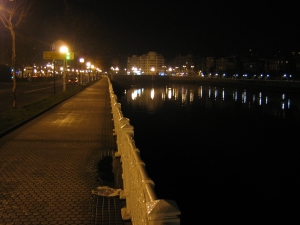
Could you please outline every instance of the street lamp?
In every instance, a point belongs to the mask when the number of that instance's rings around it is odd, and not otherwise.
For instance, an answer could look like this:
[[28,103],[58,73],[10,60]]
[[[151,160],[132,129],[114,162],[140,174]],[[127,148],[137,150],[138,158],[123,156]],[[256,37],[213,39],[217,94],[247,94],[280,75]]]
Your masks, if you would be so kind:
[[95,69],[94,65],[91,65],[92,78],[93,82],[95,80],[94,77],[94,67]]
[[81,86],[83,82],[82,79],[83,79],[82,72],[82,65],[84,62],[84,58],[80,58],[79,60],[80,64],[80,69],[79,80],[80,78],[79,85],[81,81]]
[[[66,89],[66,59],[64,59],[64,63],[63,76],[63,91],[67,90]],[[64,46],[61,46],[60,49],[60,53],[66,54],[67,52],[68,54],[68,47]]]
[[88,71],[88,82],[90,82],[90,68],[91,64],[92,63],[88,62],[86,64]]
[[172,75],[172,68],[171,67],[167,70],[169,71],[168,75]]
[[152,68],[150,69],[151,71],[152,76],[155,71],[155,68],[154,67],[150,67]]
[[192,71],[192,75],[193,77],[195,73],[194,72],[194,66],[193,65],[191,67]]
[[99,73],[103,72],[102,71],[100,68],[96,68],[96,79],[99,80]]

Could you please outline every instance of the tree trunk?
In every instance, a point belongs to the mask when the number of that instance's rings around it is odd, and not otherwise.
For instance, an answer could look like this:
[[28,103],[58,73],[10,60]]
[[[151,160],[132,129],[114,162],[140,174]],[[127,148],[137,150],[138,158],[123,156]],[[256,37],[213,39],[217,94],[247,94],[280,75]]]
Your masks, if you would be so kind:
[[13,28],[10,29],[10,30],[12,38],[12,60],[11,67],[13,79],[13,84],[12,93],[13,97],[12,108],[15,109],[17,108],[16,101],[16,75],[15,71],[16,57],[16,49],[15,36],[15,32]]

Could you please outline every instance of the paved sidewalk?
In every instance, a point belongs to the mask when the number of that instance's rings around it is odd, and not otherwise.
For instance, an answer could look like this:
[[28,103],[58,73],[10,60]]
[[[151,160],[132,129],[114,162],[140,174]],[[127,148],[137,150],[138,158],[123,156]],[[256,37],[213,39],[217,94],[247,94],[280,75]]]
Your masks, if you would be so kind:
[[[119,198],[109,199],[93,195],[91,191],[104,184],[101,169],[101,160],[113,155],[116,150],[115,141],[113,135],[113,125],[107,78],[102,79],[69,99],[0,139],[0,225],[17,224],[23,225],[28,224],[124,224],[121,220],[120,203]],[[103,207],[110,207],[111,200],[115,206],[107,210]],[[103,202],[108,201],[108,206],[104,206]],[[97,205],[97,202],[102,202],[102,206]]]

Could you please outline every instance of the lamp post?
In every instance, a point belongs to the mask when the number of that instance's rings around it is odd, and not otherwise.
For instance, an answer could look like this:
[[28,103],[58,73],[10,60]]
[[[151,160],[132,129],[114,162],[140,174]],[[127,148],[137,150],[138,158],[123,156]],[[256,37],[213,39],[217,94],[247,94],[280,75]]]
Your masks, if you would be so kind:
[[55,73],[55,60],[53,60],[53,73],[54,87],[54,96],[56,93],[56,81],[55,78],[56,80]]
[[[63,64],[64,62],[63,68],[64,66],[63,71],[63,91],[67,90],[66,89],[66,59],[64,59],[64,60]],[[68,53],[68,48],[66,46],[62,46],[61,48],[60,46],[60,52],[65,54]]]
[[151,69],[151,74],[152,76],[155,72],[155,68],[153,67],[151,67],[150,71]]
[[94,82],[95,78],[94,69],[95,68],[94,65],[91,65],[92,81],[93,80]]
[[84,62],[84,58],[80,58],[79,60],[80,64],[80,72],[79,77],[80,81],[79,79],[79,84],[83,85],[81,84],[83,84],[83,80],[81,79],[83,79],[82,72],[82,65]]
[[88,72],[88,84],[90,81],[90,68],[91,64],[92,63],[88,62],[86,64]]
[[193,77],[195,73],[194,72],[194,66],[193,65],[191,67],[192,71],[192,75]]
[[168,69],[168,75],[170,76],[171,75],[172,77],[172,71],[173,71],[171,67]]

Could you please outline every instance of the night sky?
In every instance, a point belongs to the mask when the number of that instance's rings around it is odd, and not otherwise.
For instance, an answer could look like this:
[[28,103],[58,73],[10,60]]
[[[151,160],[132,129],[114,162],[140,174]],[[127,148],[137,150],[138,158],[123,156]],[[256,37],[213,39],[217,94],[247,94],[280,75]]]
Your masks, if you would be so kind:
[[156,51],[168,57],[173,57],[177,54],[186,54],[190,52],[196,55],[198,54],[202,56],[237,54],[241,54],[251,49],[258,52],[295,51],[299,50],[299,41],[300,35],[298,31],[298,25],[299,19],[296,4],[286,0],[284,4],[277,1],[219,1],[213,0],[197,1],[193,0],[153,1],[132,1],[96,1],[98,6],[98,11],[103,22],[109,25],[117,39],[112,44],[116,45],[120,52],[126,55],[147,53],[149,51]]
[[[100,59],[108,62],[114,58],[121,58],[125,59],[129,56],[146,54],[150,51],[154,51],[169,59],[190,53],[196,56],[227,56],[235,54],[248,55],[251,48],[251,53],[263,56],[275,55],[278,51],[285,53],[299,50],[300,31],[299,33],[297,5],[294,1],[277,2],[273,1],[220,1],[212,0],[208,1],[182,0],[165,1],[107,0],[40,0],[35,3],[30,14],[18,28],[19,36],[24,37],[23,41],[30,40],[36,52],[48,50],[49,46],[53,40],[61,39],[72,43],[72,47],[76,53],[90,57],[101,55]],[[2,42],[9,38],[9,33],[1,24],[0,28]],[[37,61],[39,57],[35,57]]]

